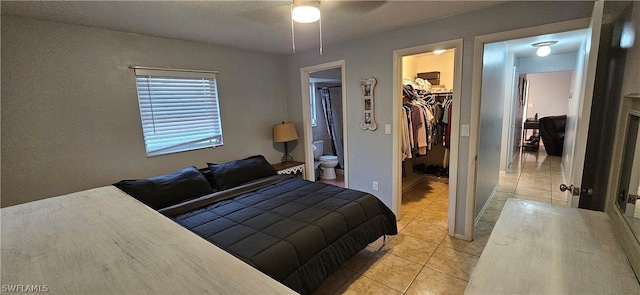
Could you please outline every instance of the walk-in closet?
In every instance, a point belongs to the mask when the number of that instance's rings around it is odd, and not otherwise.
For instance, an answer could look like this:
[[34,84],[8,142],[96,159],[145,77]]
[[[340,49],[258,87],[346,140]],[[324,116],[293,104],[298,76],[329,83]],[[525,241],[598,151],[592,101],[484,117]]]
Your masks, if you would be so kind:
[[402,57],[402,105],[400,117],[401,152],[402,162],[402,215],[405,220],[409,221],[414,219],[439,226],[446,230],[447,226],[448,190],[451,124],[450,124],[452,105],[457,102],[453,101],[454,65],[455,49],[449,49],[406,56]]

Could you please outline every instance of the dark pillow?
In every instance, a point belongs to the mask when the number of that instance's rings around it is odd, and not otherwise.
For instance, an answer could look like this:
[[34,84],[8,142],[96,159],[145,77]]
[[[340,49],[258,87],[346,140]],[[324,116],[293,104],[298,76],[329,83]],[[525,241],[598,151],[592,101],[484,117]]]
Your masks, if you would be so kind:
[[183,201],[195,198],[211,193],[212,189],[209,183],[202,173],[192,166],[184,168],[180,170],[169,174],[157,176],[145,179],[133,180],[123,180],[113,185],[152,208],[158,210],[173,205],[177,204]]
[[216,164],[208,163],[209,168],[213,176],[217,189],[223,190],[235,187],[244,183],[261,178],[270,176],[277,175],[277,171],[272,167],[262,155],[259,155],[240,160],[236,160],[221,164]]

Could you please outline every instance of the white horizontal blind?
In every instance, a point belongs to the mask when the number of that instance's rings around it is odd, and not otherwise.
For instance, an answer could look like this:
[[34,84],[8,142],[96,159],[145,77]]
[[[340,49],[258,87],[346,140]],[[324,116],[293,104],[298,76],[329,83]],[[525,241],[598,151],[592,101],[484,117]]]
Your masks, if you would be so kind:
[[154,156],[197,149],[219,146],[223,144],[222,130],[215,73],[207,73],[161,70],[135,69],[138,98],[147,156]]

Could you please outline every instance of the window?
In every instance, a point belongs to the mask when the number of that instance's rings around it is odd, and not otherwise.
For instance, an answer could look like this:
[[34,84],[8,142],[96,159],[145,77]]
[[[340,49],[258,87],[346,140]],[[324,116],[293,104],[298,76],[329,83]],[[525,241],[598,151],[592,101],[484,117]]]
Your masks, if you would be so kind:
[[315,84],[316,83],[313,82],[309,83],[310,102],[310,106],[311,118],[312,127],[316,127],[317,125],[316,103],[316,93]]
[[135,68],[137,93],[147,156],[155,156],[191,150],[214,147],[223,145],[222,129],[215,72],[200,72],[181,70]]

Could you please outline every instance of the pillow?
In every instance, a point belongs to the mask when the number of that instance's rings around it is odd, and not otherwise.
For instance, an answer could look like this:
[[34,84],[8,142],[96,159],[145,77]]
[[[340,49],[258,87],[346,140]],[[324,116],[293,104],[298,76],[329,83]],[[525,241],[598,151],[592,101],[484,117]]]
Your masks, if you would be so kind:
[[123,180],[113,185],[142,202],[152,208],[158,210],[169,206],[174,205],[186,200],[196,198],[211,193],[212,189],[209,183],[202,173],[193,167],[187,167],[169,174],[151,177],[151,178],[135,180]]
[[232,161],[221,164],[216,164],[208,163],[209,168],[213,176],[217,189],[223,190],[235,187],[244,183],[261,178],[270,176],[277,175],[277,171],[270,165],[262,155],[257,155],[245,159]]

